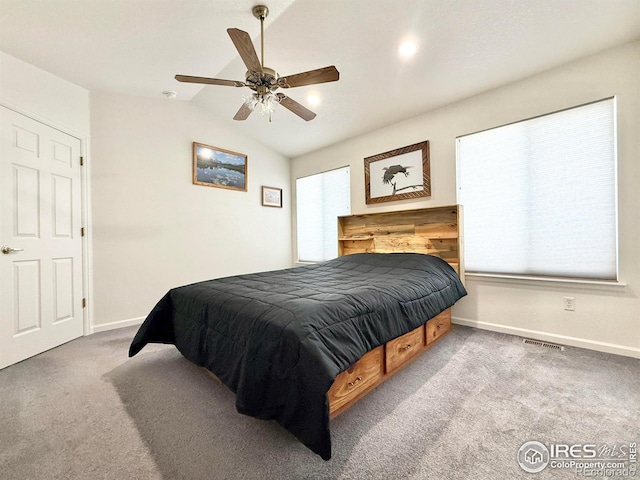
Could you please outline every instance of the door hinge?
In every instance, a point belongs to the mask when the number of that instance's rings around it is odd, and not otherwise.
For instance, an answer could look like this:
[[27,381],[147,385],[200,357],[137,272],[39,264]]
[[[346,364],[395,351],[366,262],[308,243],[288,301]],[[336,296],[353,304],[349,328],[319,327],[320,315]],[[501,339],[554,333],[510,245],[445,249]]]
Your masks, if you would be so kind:
[[85,228],[83,227],[81,227],[81,236],[84,237],[85,235]]
[[86,298],[83,298],[82,301],[82,307],[85,308],[86,306]]
[[80,165],[83,166],[84,164],[84,158],[82,155],[80,158]]

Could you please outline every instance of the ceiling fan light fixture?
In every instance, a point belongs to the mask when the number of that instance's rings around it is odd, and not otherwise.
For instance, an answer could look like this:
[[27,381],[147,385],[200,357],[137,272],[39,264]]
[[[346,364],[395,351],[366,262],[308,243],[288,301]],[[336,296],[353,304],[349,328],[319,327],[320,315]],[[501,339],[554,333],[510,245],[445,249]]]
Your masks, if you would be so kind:
[[246,106],[253,111],[257,109],[261,115],[271,115],[275,110],[277,105],[280,103],[280,98],[274,93],[270,91],[262,94],[260,93],[254,93],[248,96],[243,96],[243,99]]

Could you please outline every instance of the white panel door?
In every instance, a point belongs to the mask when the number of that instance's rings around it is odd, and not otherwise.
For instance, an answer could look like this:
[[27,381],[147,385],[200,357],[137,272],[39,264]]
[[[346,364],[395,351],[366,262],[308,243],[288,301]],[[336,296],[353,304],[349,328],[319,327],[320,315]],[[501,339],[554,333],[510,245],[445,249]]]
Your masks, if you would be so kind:
[[0,106],[0,364],[0,369],[83,335],[82,284],[81,193],[80,140],[6,108]]

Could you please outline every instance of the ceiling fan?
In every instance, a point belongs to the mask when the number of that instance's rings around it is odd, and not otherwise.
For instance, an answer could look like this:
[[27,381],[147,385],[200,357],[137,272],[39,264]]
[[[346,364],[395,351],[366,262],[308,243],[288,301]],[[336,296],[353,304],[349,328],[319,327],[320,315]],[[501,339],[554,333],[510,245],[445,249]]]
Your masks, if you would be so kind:
[[260,114],[268,114],[271,121],[271,114],[278,103],[306,121],[312,120],[317,115],[299,103],[282,93],[274,93],[279,87],[284,89],[335,81],[339,80],[339,73],[335,65],[287,76],[279,76],[275,70],[264,66],[264,38],[263,23],[269,12],[268,8],[262,4],[252,7],[253,16],[260,20],[261,28],[261,59],[258,58],[250,36],[247,32],[234,28],[226,29],[248,70],[245,76],[245,81],[228,80],[212,78],[181,75],[176,75],[175,79],[181,82],[240,87],[248,87],[255,92],[246,98],[243,104],[233,118],[237,120],[246,120],[250,114],[255,108],[260,107]]

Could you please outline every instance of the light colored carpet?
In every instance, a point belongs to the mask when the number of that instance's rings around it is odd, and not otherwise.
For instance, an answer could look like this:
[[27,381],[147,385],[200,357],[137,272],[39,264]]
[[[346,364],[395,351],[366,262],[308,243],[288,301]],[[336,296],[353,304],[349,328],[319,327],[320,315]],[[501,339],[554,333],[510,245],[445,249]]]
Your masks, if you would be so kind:
[[325,463],[278,425],[237,414],[233,395],[201,369],[189,363],[171,346],[151,345],[131,360],[125,356],[136,329],[129,328],[87,336],[0,371],[0,476],[6,480],[87,479],[346,479],[576,479],[575,471],[547,469],[537,474],[526,474],[516,463],[516,453],[523,442],[620,444],[640,439],[640,360],[571,348],[561,352],[523,344],[518,338],[455,325],[453,332],[413,363],[332,422],[333,458]]

